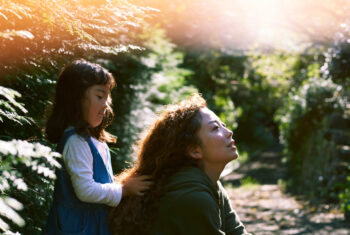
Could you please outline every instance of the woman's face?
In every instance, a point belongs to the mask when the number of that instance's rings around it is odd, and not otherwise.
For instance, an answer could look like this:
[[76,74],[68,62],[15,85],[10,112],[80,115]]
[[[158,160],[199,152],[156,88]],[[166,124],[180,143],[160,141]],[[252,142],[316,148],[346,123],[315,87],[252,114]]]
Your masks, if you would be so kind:
[[109,98],[110,100],[108,87],[103,85],[93,85],[86,90],[85,95],[83,98],[82,104],[83,116],[84,120],[89,123],[91,127],[96,127],[100,125],[105,115],[105,112],[108,106]]
[[234,140],[232,138],[232,131],[226,128],[226,125],[218,118],[216,114],[207,108],[202,108],[199,112],[202,118],[201,126],[199,130],[198,135],[201,141],[201,146],[198,148],[203,162],[205,166],[216,167],[223,168],[226,164],[232,160],[237,159],[238,155]]

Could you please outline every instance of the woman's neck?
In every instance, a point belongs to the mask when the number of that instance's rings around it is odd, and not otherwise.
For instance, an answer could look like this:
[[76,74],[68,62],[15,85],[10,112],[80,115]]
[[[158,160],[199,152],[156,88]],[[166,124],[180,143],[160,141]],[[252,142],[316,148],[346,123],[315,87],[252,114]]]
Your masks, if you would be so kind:
[[217,181],[218,181],[223,170],[225,166],[220,166],[214,165],[216,166],[208,165],[209,166],[204,165],[203,168],[204,171],[209,177],[214,184],[215,185],[217,185]]

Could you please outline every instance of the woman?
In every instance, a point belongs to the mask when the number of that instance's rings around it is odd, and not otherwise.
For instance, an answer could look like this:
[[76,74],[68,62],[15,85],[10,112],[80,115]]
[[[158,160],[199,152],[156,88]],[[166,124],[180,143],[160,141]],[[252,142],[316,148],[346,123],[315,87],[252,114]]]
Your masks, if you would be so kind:
[[207,108],[205,101],[200,95],[196,94],[176,105],[171,105],[166,108],[148,131],[146,136],[141,140],[136,163],[132,169],[123,173],[119,179],[124,180],[136,175],[152,175],[154,185],[141,197],[130,197],[123,199],[119,206],[113,209],[110,215],[110,228],[113,234],[211,234],[248,234],[235,212],[230,206],[228,196],[218,179],[226,164],[238,157],[235,143],[232,138],[232,134],[214,113]]

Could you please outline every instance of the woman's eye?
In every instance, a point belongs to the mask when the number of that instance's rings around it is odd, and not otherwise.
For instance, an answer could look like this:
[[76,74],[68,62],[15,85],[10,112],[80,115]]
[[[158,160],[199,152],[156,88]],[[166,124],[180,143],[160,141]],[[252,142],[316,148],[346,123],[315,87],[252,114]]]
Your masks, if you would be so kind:
[[219,127],[218,126],[214,126],[213,129],[213,130],[217,130]]
[[97,97],[100,101],[102,98],[102,96],[97,95]]

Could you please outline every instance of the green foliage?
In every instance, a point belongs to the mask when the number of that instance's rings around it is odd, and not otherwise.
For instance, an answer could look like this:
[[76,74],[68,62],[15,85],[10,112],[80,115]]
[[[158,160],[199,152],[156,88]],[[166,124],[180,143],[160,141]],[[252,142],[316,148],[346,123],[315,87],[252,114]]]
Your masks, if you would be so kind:
[[21,97],[21,94],[14,90],[0,86],[0,94],[4,99],[0,100],[0,122],[3,122],[3,118],[13,121],[19,124],[21,124],[25,122],[29,124],[32,122],[31,118],[25,117],[17,113],[19,111],[25,114],[28,112],[23,106],[23,105],[19,103],[15,100],[17,96],[18,97]]
[[[94,60],[97,58],[106,57],[133,50],[140,50],[137,35],[143,24],[143,17],[151,10],[132,5],[126,1],[98,1],[88,2],[76,0],[72,1],[60,0],[45,0],[41,1],[30,0],[26,1],[4,1],[0,8],[1,21],[0,28],[0,48],[2,52],[0,56],[0,74],[2,86],[13,89],[22,94],[20,100],[28,109],[28,116],[32,117],[41,127],[44,122],[43,117],[44,111],[49,104],[55,84],[55,79],[59,70],[68,62],[74,59],[82,57],[86,59]],[[36,131],[27,134],[34,136],[40,136],[40,127],[37,127]],[[17,138],[28,138],[18,134]]]
[[278,143],[278,129],[277,124],[273,118],[277,110],[284,105],[285,94],[289,91],[291,86],[295,84],[300,77],[297,72],[301,68],[300,56],[277,52],[270,54],[258,54],[254,52],[249,53],[244,64],[245,70],[238,82],[238,84],[232,92],[233,100],[237,106],[242,108],[238,120],[238,127],[236,133],[238,141],[244,142],[243,147],[253,155]]
[[345,184],[344,191],[339,194],[339,198],[341,201],[341,208],[345,215],[346,219],[346,220],[350,221],[350,178],[348,175],[347,179],[347,183]]
[[256,179],[249,176],[244,178],[241,181],[241,186],[243,187],[250,188],[255,187],[259,185],[258,181]]
[[350,176],[349,176],[345,179],[347,179],[347,183],[345,184],[344,191],[339,194],[339,198],[341,201],[341,208],[345,215],[345,219],[348,221],[350,221]]
[[[52,152],[50,148],[38,143],[31,143],[19,140],[5,141],[0,141],[0,190],[1,194],[0,199],[0,230],[5,231],[10,229],[10,225],[16,230],[28,234],[40,234],[41,229],[46,218],[46,214],[50,201],[49,199],[52,192],[52,181],[56,178],[54,168],[60,166],[57,160],[58,153]],[[24,223],[27,226],[23,227]]]
[[269,89],[271,94],[277,98],[281,98],[289,89],[290,83],[292,83],[296,72],[295,68],[294,68],[299,59],[298,55],[293,55],[282,53],[276,52],[272,54],[264,55],[253,53],[249,54],[249,61],[251,68],[254,72],[254,79],[252,76],[250,84],[252,89]]
[[320,64],[324,58],[318,53],[298,55],[279,51],[268,54],[259,54],[253,51],[244,56],[225,54],[221,52],[213,50],[203,51],[200,52],[188,50],[183,66],[193,70],[193,74],[188,81],[188,83],[194,85],[204,96],[207,100],[209,105],[219,116],[223,120],[234,130],[234,137],[237,141],[240,150],[248,151],[250,156],[279,143],[278,142],[279,135],[278,124],[274,118],[277,110],[284,106],[287,95],[292,89],[301,86],[304,80],[311,76],[320,77],[319,72]]
[[[185,68],[193,70],[193,75],[187,79],[186,83],[197,88],[199,92],[203,94],[203,96],[207,101],[209,108],[213,110],[228,127],[234,131],[234,137],[236,140],[237,134],[236,136],[237,120],[242,112],[242,106],[237,105],[235,98],[235,93],[239,88],[238,82],[244,72],[244,63],[246,59],[244,56],[239,56],[227,55],[218,51],[214,50],[200,51],[188,50],[182,66]],[[237,141],[240,148],[243,142],[237,139]]]
[[198,91],[192,86],[186,85],[186,79],[192,75],[192,71],[188,69],[180,68],[180,66],[183,62],[184,54],[175,50],[176,45],[173,44],[166,39],[165,31],[157,28],[153,30],[151,35],[144,35],[144,39],[148,37],[144,45],[152,51],[142,58],[142,62],[155,69],[155,73],[152,74],[152,80],[148,87],[146,98],[152,105],[149,107],[156,112],[164,105],[178,102],[187,96]]
[[[47,58],[53,59],[49,62],[55,67],[58,57],[64,56],[68,57],[77,56],[76,52],[85,53],[116,54],[122,51],[126,51],[136,39],[136,33],[143,23],[143,18],[145,13],[150,12],[150,9],[137,7],[125,1],[119,1],[115,0],[109,1],[105,0],[88,2],[79,0],[68,1],[64,0],[40,0],[42,1],[31,0],[23,1],[18,0],[14,1],[4,1],[0,9],[2,21],[0,38],[3,49],[1,56],[1,62],[7,65],[11,66],[25,61],[29,64],[40,66],[42,61],[47,61]],[[40,56],[46,56],[45,60]]]
[[[13,234],[10,230],[24,231],[22,232],[30,231],[31,234],[39,234],[45,220],[46,214],[50,200],[48,200],[52,191],[52,182],[55,177],[54,168],[60,166],[56,160],[58,154],[50,151],[51,149],[38,143],[30,143],[26,141],[17,140],[5,141],[0,140],[0,190],[1,194],[0,199],[0,230],[9,234]],[[5,99],[1,100],[0,110],[1,116],[6,117],[0,121],[3,123],[13,123],[24,128],[24,124],[30,125],[34,122],[32,118],[18,114],[18,111],[26,115],[27,111],[22,104],[18,103],[15,99],[21,96],[17,91],[0,86],[0,93]],[[6,133],[5,129],[2,138],[11,138]],[[37,212],[33,214],[34,210],[38,210]],[[27,221],[27,226],[23,226]]]
[[350,73],[348,67],[350,60],[350,47],[349,43],[350,33],[350,21],[348,20],[341,25],[341,29],[335,36],[335,38],[332,44],[329,48],[326,54],[326,63],[322,66],[321,70],[324,77],[331,78],[335,83],[340,84],[350,90]]
[[179,68],[183,58],[182,53],[175,51],[175,45],[168,41],[163,30],[156,28],[146,28],[141,37],[143,39],[146,50],[136,56],[124,55],[124,57],[119,56],[112,60],[114,64],[108,67],[111,71],[115,71],[118,84],[116,91],[112,93],[116,116],[114,123],[109,129],[112,133],[118,134],[118,140],[116,148],[112,147],[112,151],[116,151],[116,156],[123,156],[123,158],[116,158],[112,167],[118,171],[126,167],[132,161],[133,155],[132,145],[140,138],[140,133],[153,121],[156,114],[164,105],[179,101],[189,94],[197,90],[193,87],[185,85],[186,78],[191,75],[190,70]]
[[276,118],[280,124],[281,141],[285,147],[284,151],[288,160],[290,173],[295,181],[296,188],[302,191],[306,190],[312,195],[335,200],[337,191],[340,187],[336,183],[344,177],[344,171],[338,171],[340,161],[338,153],[338,148],[334,138],[331,134],[334,129],[331,125],[332,115],[336,113],[342,113],[344,108],[343,106],[342,97],[340,97],[341,87],[335,84],[330,80],[312,78],[304,82],[303,86],[298,89],[289,95],[288,102],[283,108],[279,110],[279,114]]
[[236,123],[237,118],[240,114],[241,110],[241,108],[237,108],[235,107],[233,102],[228,96],[222,95],[221,96],[220,93],[213,97],[215,106],[216,107],[220,109],[220,113],[218,115],[222,122],[226,123],[228,124],[226,124],[229,129],[233,130],[237,128],[237,121]]
[[342,86],[342,90],[340,94],[341,99],[338,100],[342,102],[345,107],[344,113],[336,115],[334,115],[333,128],[331,134],[338,146],[340,159],[342,159],[342,163],[344,175],[343,180],[337,182],[340,190],[339,197],[342,209],[345,215],[346,220],[350,221],[350,181],[349,177],[345,177],[350,173],[350,129],[350,108],[349,104],[350,96],[350,75],[348,67],[350,60],[350,49],[349,45],[350,33],[350,21],[346,20],[341,26],[339,32],[335,35],[335,39],[329,48],[326,54],[326,61],[321,70],[324,77],[333,79],[332,80],[336,83]]

